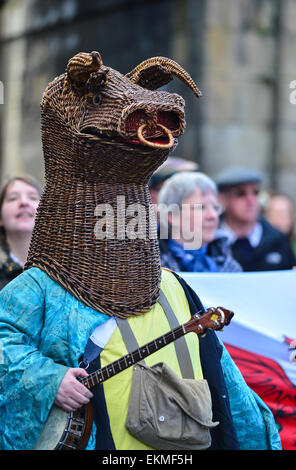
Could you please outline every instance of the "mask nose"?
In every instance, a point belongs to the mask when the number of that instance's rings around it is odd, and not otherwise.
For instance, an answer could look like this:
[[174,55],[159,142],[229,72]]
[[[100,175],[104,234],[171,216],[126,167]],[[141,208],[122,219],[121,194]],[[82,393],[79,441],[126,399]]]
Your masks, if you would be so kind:
[[153,135],[157,130],[159,125],[163,126],[171,132],[176,133],[182,127],[182,123],[180,121],[180,117],[177,112],[173,111],[167,111],[161,110],[150,112],[146,109],[138,109],[135,111],[130,113],[127,117],[125,123],[125,129],[127,133],[131,133],[135,134],[140,126],[144,124],[146,125],[146,135]]
[[119,132],[126,138],[137,138],[139,142],[147,146],[158,148],[165,148],[170,149],[174,147],[176,141],[176,137],[183,133],[185,125],[184,113],[182,109],[176,106],[175,107],[162,105],[155,106],[155,103],[144,103],[140,103],[131,105],[124,109],[120,121]]

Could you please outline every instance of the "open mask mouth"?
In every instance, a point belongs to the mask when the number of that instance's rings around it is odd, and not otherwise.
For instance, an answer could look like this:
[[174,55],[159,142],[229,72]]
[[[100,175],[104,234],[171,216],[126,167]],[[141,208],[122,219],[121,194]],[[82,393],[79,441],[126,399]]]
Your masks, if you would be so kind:
[[136,110],[128,115],[125,120],[122,127],[117,134],[109,132],[100,131],[94,126],[88,126],[80,130],[83,134],[87,134],[100,139],[107,140],[111,143],[121,143],[133,146],[149,147],[149,148],[173,150],[177,145],[178,141],[177,137],[183,132],[183,121],[176,112],[171,112],[161,111],[152,117],[141,110]]
[[158,129],[161,130],[161,134],[154,136],[145,136],[145,130],[148,124],[142,124],[137,130],[136,135],[125,138],[120,136],[108,135],[104,133],[99,133],[96,129],[88,127],[82,130],[82,133],[111,143],[121,143],[133,146],[137,146],[153,148],[158,149],[168,149],[172,150],[176,147],[178,143],[178,139],[174,137],[171,131],[158,123]]

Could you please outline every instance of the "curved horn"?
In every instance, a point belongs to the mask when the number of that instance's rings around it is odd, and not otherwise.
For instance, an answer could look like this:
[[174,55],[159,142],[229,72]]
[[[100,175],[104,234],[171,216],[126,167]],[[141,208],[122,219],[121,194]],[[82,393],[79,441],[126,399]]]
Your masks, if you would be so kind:
[[85,53],[81,52],[77,54],[69,60],[67,67],[67,73],[70,78],[71,79],[76,82],[81,82],[85,83],[88,79],[91,73],[99,70],[102,65],[102,60],[100,55],[98,51],[94,51],[90,53]]
[[191,88],[198,98],[203,95],[189,74],[177,63],[171,59],[163,57],[153,57],[142,62],[130,72],[126,75],[133,83],[138,83],[141,78],[141,75],[144,70],[148,68],[156,65],[160,65],[166,68],[170,72],[176,76],[184,83]]

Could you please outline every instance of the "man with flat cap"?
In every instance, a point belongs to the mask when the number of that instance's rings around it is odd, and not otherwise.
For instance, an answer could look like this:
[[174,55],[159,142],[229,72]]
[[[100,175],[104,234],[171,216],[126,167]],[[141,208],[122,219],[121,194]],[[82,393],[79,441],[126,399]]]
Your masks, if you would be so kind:
[[225,209],[221,219],[221,232],[227,236],[232,249],[233,256],[241,265],[244,271],[255,271],[278,270],[290,269],[296,264],[294,255],[287,237],[269,224],[266,220],[260,213],[260,205],[258,197],[260,189],[260,185],[263,179],[261,173],[251,168],[233,166],[221,172],[216,179],[220,200]]

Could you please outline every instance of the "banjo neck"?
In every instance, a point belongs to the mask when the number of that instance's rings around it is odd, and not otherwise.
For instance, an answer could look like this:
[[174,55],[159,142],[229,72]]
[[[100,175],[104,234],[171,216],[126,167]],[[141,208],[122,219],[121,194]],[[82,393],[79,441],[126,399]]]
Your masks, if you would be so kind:
[[150,342],[138,349],[126,355],[106,366],[96,371],[81,379],[80,380],[89,390],[106,380],[137,363],[148,356],[177,339],[185,334],[182,325],[162,336]]
[[102,368],[90,374],[86,377],[79,379],[82,384],[86,386],[90,390],[101,383],[135,364],[184,335],[190,332],[194,332],[199,335],[204,333],[208,329],[213,329],[215,330],[222,329],[224,325],[228,325],[234,313],[221,307],[215,308],[211,307],[202,315],[194,314],[189,321],[181,325],[130,353]]

